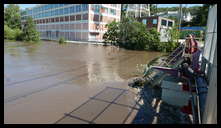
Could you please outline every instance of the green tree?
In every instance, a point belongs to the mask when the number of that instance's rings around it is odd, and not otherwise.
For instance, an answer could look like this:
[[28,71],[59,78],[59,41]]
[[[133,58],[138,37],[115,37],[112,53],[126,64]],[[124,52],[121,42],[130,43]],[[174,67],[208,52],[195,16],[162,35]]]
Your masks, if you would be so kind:
[[21,18],[19,6],[14,4],[10,4],[5,7],[7,8],[4,8],[4,24],[11,28],[12,29],[20,29],[21,27]]
[[36,27],[35,23],[34,23],[32,18],[30,17],[29,16],[24,24],[23,30],[21,31],[23,31],[22,36],[23,40],[28,41],[38,41],[40,40],[39,33],[36,29]]
[[206,26],[207,22],[208,13],[210,4],[204,4],[203,6],[198,8],[196,12],[196,17],[193,18],[191,25],[194,26]]
[[6,25],[4,25],[4,39],[6,39],[13,40],[14,38],[14,31]]
[[150,15],[153,16],[151,15],[156,15],[157,13],[157,5],[153,4],[150,4]]
[[112,45],[112,43],[116,44],[118,42],[119,38],[119,23],[115,21],[111,22],[111,23],[106,25],[106,26],[108,29],[106,33],[104,34],[103,38],[105,41],[105,43],[111,43]]
[[157,28],[153,28],[148,31],[149,32],[148,35],[149,48],[150,50],[154,50],[159,51],[159,47],[158,49],[160,42],[161,44],[159,36],[160,36],[160,35],[159,31],[158,33],[156,29]]
[[6,25],[4,25],[4,39],[15,40],[21,40],[21,36],[22,32],[20,29],[12,29],[10,28]]
[[177,30],[178,27],[177,26],[173,26],[172,29],[168,29],[169,41],[172,42],[177,42],[178,38],[179,40],[180,34],[180,33],[178,29]]
[[147,30],[146,26],[143,23],[139,22],[132,18],[127,17],[123,17],[120,23],[113,22],[107,25],[108,27],[109,25],[108,30],[104,35],[105,42],[106,41],[111,42],[117,42],[117,45],[128,49],[145,50],[157,50],[159,43],[160,43],[159,34],[156,29],[152,29],[148,31]]

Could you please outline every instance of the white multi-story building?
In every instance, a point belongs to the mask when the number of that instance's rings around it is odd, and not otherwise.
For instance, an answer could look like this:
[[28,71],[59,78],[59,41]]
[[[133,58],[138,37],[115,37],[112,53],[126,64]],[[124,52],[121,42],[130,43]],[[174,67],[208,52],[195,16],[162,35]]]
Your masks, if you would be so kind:
[[122,6],[122,10],[126,11],[127,12],[129,16],[131,16],[136,17],[134,18],[141,17],[150,16],[150,9],[149,4],[123,4]]
[[29,16],[33,17],[37,30],[41,33],[40,38],[43,39],[53,40],[57,40],[61,37],[63,37],[67,40],[91,41],[102,41],[103,35],[107,30],[107,26],[106,28],[105,25],[113,21],[120,21],[121,11],[121,4],[42,4],[35,7],[26,9],[22,15],[22,23],[24,23],[26,18]]
[[[180,16],[179,11],[168,11],[166,12],[161,12],[157,13],[157,15],[163,17],[167,18],[170,17],[174,17],[179,18],[179,14]],[[182,20],[188,22],[190,22],[193,18],[193,17],[190,12],[187,12],[182,15]]]

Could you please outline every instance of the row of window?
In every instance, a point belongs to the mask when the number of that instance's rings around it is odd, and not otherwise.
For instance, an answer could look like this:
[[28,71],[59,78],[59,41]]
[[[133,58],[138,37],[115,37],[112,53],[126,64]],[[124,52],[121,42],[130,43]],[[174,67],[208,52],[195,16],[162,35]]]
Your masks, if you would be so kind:
[[[40,13],[36,14],[31,14],[33,13],[29,14],[28,12],[28,15],[31,15],[33,19],[34,17],[34,19],[37,18],[41,18],[53,16],[64,15],[72,13],[76,13],[84,11],[87,11],[88,9],[88,4],[83,4],[79,5],[74,5],[70,7],[57,9],[50,11]],[[26,18],[28,17],[24,17],[24,19]],[[33,10],[34,12],[34,9]]]
[[80,15],[81,14],[77,15],[67,16],[59,17],[51,18],[43,19],[35,20],[35,23],[38,24],[47,23],[62,22],[75,21],[88,20],[88,14],[84,14]]
[[[42,25],[37,25],[36,28],[38,31],[45,30],[72,30],[77,31],[86,30],[90,29],[88,27],[88,23],[78,23],[76,24],[58,24]],[[107,29],[108,28],[104,25],[96,24],[90,24],[89,26],[91,31],[95,30],[106,31]]]
[[[148,20],[147,19],[143,19],[142,22],[143,24],[147,24],[148,22]],[[152,19],[152,24],[157,24],[157,19]]]
[[[173,26],[173,22],[167,20],[163,20],[162,18],[161,23],[161,25],[166,26],[172,27]],[[167,24],[168,21],[168,26]]]
[[[164,20],[162,19],[161,21],[161,25],[166,26],[172,27],[173,26],[173,22],[172,21]],[[147,19],[143,19],[142,22],[143,24],[147,24],[148,22],[148,20]],[[152,19],[152,24],[157,24],[157,19]],[[167,24],[168,21],[168,26]]]
[[[30,15],[41,12],[42,11],[46,11],[50,9],[58,8],[70,5],[71,4],[46,4],[48,5],[44,5],[37,7],[36,7],[30,10],[25,10],[25,13],[28,15]],[[87,4],[83,4],[79,6],[85,7],[83,6],[89,6]]]
[[[27,10],[25,11],[27,15],[31,15],[39,12],[44,11],[51,9],[58,8],[70,5],[71,4],[46,4],[48,5],[44,5],[37,7],[36,7],[30,10]],[[80,6],[81,6],[83,10],[88,7],[88,4],[81,4]],[[111,4],[112,7],[117,7],[117,4]],[[80,5],[76,5],[77,7],[75,8],[79,8],[79,6]],[[92,5],[93,7],[93,4]]]
[[75,31],[84,30],[88,30],[88,24],[86,23],[80,23],[78,24],[60,24],[46,25],[37,25],[36,28],[38,31],[45,30],[77,30]]
[[88,32],[62,32],[58,31],[54,32],[48,31],[44,31],[46,32],[41,32],[41,35],[40,35],[42,39],[57,39],[61,37],[63,37],[68,40],[88,40]]
[[107,8],[101,5],[91,5],[91,10],[95,12],[96,13],[103,13],[107,14],[116,15],[116,9]]

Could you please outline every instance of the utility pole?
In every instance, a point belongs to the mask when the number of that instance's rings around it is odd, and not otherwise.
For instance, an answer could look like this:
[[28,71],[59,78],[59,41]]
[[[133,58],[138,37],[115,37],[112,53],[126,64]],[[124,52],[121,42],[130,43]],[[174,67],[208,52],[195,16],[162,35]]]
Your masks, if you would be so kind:
[[[182,17],[182,4],[180,4],[179,11],[179,21],[178,30],[180,33],[181,29]],[[177,37],[177,43],[179,39]]]
[[180,4],[179,13],[179,31],[181,29],[182,17],[182,4]]

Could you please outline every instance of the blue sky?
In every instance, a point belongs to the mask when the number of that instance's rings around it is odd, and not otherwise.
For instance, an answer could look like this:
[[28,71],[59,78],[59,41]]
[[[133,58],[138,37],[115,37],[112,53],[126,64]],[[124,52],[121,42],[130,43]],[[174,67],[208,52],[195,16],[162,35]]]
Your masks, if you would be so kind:
[[[18,5],[22,8],[20,9],[23,9],[36,6],[36,4],[20,4]],[[174,7],[179,6],[179,4],[158,4],[158,7]],[[188,7],[197,6],[195,5],[202,6],[202,4],[183,4],[183,7],[187,7],[186,6]],[[5,6],[5,5],[4,4],[4,6]]]

